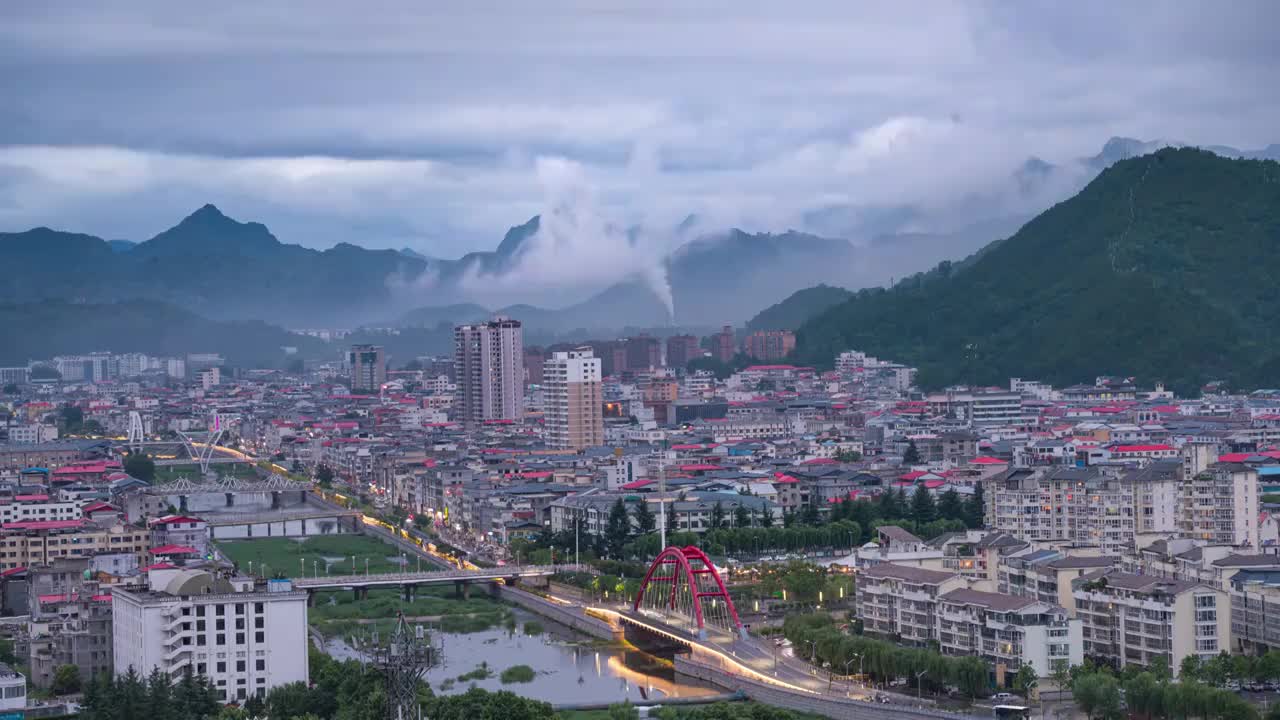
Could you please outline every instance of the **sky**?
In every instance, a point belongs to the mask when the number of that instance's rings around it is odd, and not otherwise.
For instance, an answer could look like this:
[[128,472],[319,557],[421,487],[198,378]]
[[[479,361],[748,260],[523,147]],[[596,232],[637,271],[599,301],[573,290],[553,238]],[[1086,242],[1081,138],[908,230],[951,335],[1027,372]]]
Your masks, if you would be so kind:
[[[920,222],[940,223],[975,193],[1003,191],[1012,172],[1031,154],[1059,164],[1095,154],[1111,135],[1257,148],[1280,141],[1280,42],[1280,4],[1268,0],[1085,2],[919,2],[584,1],[434,3],[413,1],[173,3],[169,0],[0,3],[0,232],[42,225],[112,238],[146,240],[207,202],[238,219],[262,221],[284,241],[322,248],[344,241],[371,247],[406,247],[439,258],[495,247],[505,230],[551,208],[573,206],[588,232],[565,241],[567,250],[626,241],[622,227],[671,228],[692,213],[703,226],[779,231],[802,226],[820,208],[924,208]],[[655,244],[671,244],[671,234],[657,230]]]

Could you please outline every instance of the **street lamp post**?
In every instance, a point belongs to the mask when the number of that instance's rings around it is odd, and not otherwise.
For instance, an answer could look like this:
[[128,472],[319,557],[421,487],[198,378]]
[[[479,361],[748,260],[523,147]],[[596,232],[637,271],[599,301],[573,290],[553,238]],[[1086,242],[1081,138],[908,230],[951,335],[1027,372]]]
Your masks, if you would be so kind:
[[918,688],[918,699],[922,698],[922,678],[927,674],[927,670],[922,670],[916,674]]

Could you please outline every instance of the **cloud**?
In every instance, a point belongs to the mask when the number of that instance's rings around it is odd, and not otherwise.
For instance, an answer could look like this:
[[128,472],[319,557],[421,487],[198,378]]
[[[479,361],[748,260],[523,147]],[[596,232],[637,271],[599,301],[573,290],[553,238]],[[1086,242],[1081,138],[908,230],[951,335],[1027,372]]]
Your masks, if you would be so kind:
[[556,204],[570,203],[523,275],[533,282],[588,282],[590,273],[564,267],[563,256],[589,257],[609,277],[625,266],[650,267],[605,227],[668,227],[694,212],[709,226],[773,231],[801,225],[816,208],[848,206],[855,215],[911,206],[920,228],[962,221],[975,196],[1000,197],[1014,213],[1054,199],[1073,182],[1022,194],[1011,175],[1029,154],[1065,165],[1117,134],[1254,148],[1279,141],[1280,97],[1271,76],[1280,52],[1266,32],[1280,24],[1280,6],[1266,1],[1164,3],[936,2],[927,14],[899,5],[817,1],[794,4],[666,1],[599,6],[574,0],[543,3],[477,2],[455,6],[379,0],[358,6],[334,1],[312,3],[305,14],[278,3],[223,3],[196,16],[163,0],[145,0],[109,8],[92,0],[7,4],[0,7],[0,166],[0,230],[50,225],[112,237],[146,238],[208,201],[241,218],[262,221],[284,240],[321,247],[345,240],[376,247],[408,246],[438,258],[493,248],[506,228]]

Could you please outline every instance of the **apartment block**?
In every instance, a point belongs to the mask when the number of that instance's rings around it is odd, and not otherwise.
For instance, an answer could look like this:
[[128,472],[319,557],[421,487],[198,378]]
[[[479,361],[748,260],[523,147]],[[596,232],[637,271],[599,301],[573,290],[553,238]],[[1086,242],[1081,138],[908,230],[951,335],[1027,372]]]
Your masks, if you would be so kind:
[[544,364],[542,373],[545,410],[546,443],[550,448],[579,450],[604,445],[603,409],[601,362],[588,347],[566,352],[555,352]]
[[1075,615],[1075,599],[1072,581],[1087,574],[1108,571],[1120,567],[1121,559],[1117,556],[1090,554],[1079,554],[1067,555],[1058,550],[1035,549],[1001,558],[997,574],[997,588],[1000,593],[1026,597],[1063,607],[1071,614]]
[[1046,677],[1059,668],[1083,663],[1081,635],[1082,621],[1069,616],[1066,609],[1030,598],[959,588],[946,593],[940,598],[937,637],[942,654],[957,656],[978,656],[1007,671],[1014,672],[1023,665],[1030,665],[1040,677]]
[[1256,655],[1280,650],[1280,569],[1242,570],[1231,578],[1229,591],[1231,611],[1231,651]]
[[1240,463],[1213,463],[1204,471],[1186,477],[1182,483],[1178,522],[1179,530],[1186,536],[1214,543],[1259,548],[1259,498],[1257,469]]
[[157,668],[175,679],[188,671],[208,677],[225,701],[242,701],[251,695],[264,696],[270,689],[290,682],[308,682],[307,592],[293,590],[287,579],[256,583],[252,578],[226,578],[201,571],[176,569],[150,571],[148,589],[113,589],[114,671],[118,677],[132,668],[145,677]]
[[986,485],[988,528],[1028,541],[1056,541],[1075,546],[1094,546],[1117,553],[1133,548],[1139,534],[1176,532],[1181,463],[1170,461],[1154,463],[1142,469],[1111,469],[1057,467],[1012,469],[991,479]]
[[515,420],[521,418],[524,410],[524,384],[522,324],[518,321],[500,317],[488,322],[455,327],[455,381],[457,389],[454,405],[456,419],[470,423],[492,420]]
[[1163,659],[1176,674],[1184,657],[1193,655],[1208,659],[1230,648],[1231,631],[1228,595],[1220,588],[1195,582],[1129,574],[1112,571],[1086,575],[1072,582],[1077,615],[1083,622],[1084,654],[1108,659],[1121,668],[1130,665],[1149,667],[1158,659]]
[[940,598],[948,592],[967,587],[964,578],[954,573],[886,563],[881,563],[859,573],[856,594],[857,616],[863,623],[864,632],[887,637],[896,637],[907,643],[923,645],[934,639],[938,624]]
[[131,554],[143,565],[149,548],[149,533],[145,530],[125,525],[103,527],[84,519],[15,522],[3,524],[0,539],[0,570],[50,564],[60,558],[90,557],[101,554]]

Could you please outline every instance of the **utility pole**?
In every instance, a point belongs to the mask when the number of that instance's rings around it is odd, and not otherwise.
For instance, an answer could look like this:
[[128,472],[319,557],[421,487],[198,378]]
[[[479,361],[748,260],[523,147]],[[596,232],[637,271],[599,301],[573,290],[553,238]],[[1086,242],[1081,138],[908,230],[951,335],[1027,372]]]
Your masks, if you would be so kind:
[[659,469],[659,475],[660,489],[659,493],[660,501],[660,519],[659,523],[660,531],[660,551],[667,547],[666,528],[667,528],[666,513],[667,500],[665,496],[666,489],[665,482],[666,478],[665,471],[665,462],[666,442],[665,436],[660,446]]
[[579,528],[580,526],[580,516],[575,512],[575,565],[580,567],[580,555],[579,557],[580,542],[579,538],[580,534]]

